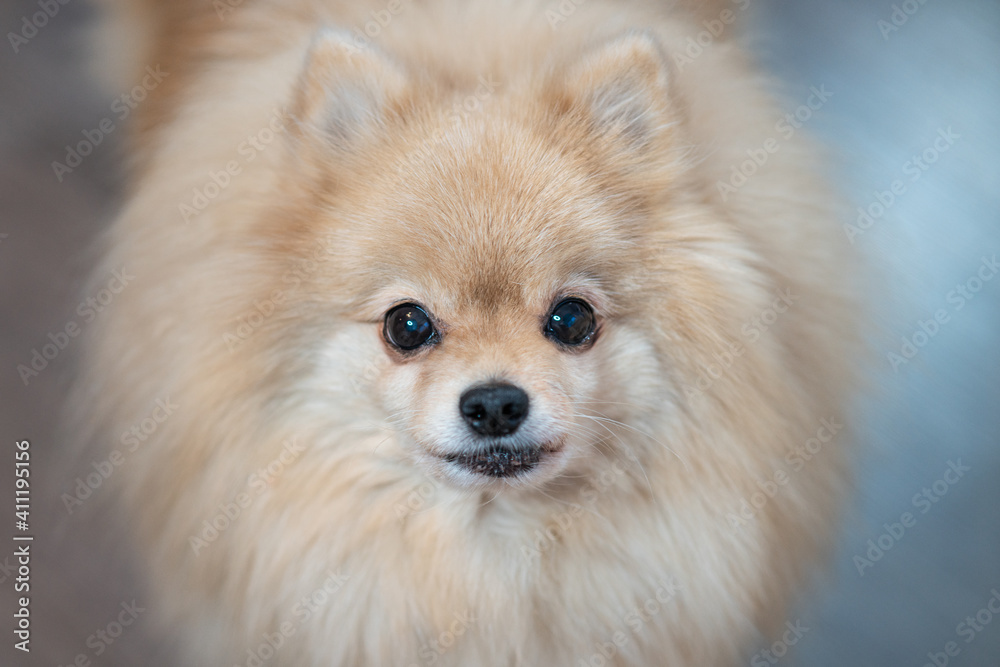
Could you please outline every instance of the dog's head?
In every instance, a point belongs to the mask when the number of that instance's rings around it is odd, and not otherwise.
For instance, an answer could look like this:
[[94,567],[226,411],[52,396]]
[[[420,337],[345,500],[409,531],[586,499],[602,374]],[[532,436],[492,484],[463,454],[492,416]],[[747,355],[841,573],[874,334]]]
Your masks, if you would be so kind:
[[682,121],[671,96],[669,68],[652,35],[631,33],[588,48],[541,74],[526,73],[516,81],[495,81],[490,73],[465,81],[422,80],[374,49],[356,50],[335,33],[318,37],[298,89],[292,138],[295,161],[288,187],[290,223],[305,238],[326,234],[332,258],[310,278],[312,295],[335,305],[356,344],[340,346],[342,368],[369,368],[365,384],[412,454],[435,473],[467,486],[538,484],[564,471],[573,461],[608,460],[636,411],[664,401],[663,375],[653,339],[670,318],[655,257],[663,254],[647,228],[670,194],[680,166]]

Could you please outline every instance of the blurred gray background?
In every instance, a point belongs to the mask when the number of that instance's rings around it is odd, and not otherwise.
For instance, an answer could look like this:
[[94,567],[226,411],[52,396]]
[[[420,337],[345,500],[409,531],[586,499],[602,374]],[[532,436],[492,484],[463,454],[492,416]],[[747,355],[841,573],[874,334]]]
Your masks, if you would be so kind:
[[[1000,254],[1000,3],[993,0],[784,0],[751,0],[748,41],[764,65],[784,82],[789,112],[807,100],[811,88],[824,86],[833,95],[804,125],[834,152],[834,177],[856,211],[843,222],[857,224],[858,207],[872,211],[873,221],[853,235],[854,244],[873,266],[871,290],[877,324],[872,333],[871,391],[858,402],[856,422],[865,449],[857,461],[858,485],[831,574],[814,588],[790,619],[809,629],[780,665],[839,666],[956,665],[960,667],[1000,666],[1000,618],[986,607],[1000,608],[1000,278],[976,282],[991,273],[987,261]],[[60,463],[55,427],[72,363],[72,343],[26,388],[15,369],[73,317],[93,241],[113,213],[121,186],[120,132],[113,132],[60,183],[50,165],[109,113],[114,96],[100,90],[86,74],[80,30],[92,13],[84,0],[71,0],[15,54],[7,33],[21,30],[22,17],[39,11],[36,3],[7,0],[0,10],[0,252],[0,419],[3,441],[0,468],[0,497],[5,518],[13,496],[13,441],[30,438],[34,460],[32,611],[34,632],[30,656],[13,650],[14,575],[10,574],[12,519],[0,519],[0,665],[65,665],[83,652],[97,665],[172,665],[169,647],[151,642],[143,615],[97,658],[91,635],[115,619],[123,601],[145,606],[127,564],[85,527],[68,520],[57,495],[37,492]],[[921,345],[911,359],[894,369],[887,354],[902,354],[903,337]],[[916,520],[898,540],[883,534],[908,511]],[[859,561],[880,540],[891,548],[859,573]],[[902,185],[882,211],[877,205],[897,179]],[[941,309],[948,321],[936,327],[926,323]],[[746,657],[748,665],[772,664],[761,654]],[[969,469],[960,476],[945,473],[951,464]],[[935,501],[919,499],[926,488]],[[935,335],[921,336],[921,323]]]

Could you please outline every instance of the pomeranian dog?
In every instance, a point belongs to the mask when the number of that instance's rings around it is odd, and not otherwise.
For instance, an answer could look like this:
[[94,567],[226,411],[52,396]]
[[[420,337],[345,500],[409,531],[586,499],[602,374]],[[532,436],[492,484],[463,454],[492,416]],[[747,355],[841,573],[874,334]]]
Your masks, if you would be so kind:
[[730,36],[747,2],[683,2],[395,0],[134,0],[110,3],[109,46],[125,50],[132,74],[156,72],[131,113],[130,187],[94,280],[124,269],[131,280],[92,324],[74,404],[76,432],[122,464],[109,481],[149,581],[148,607],[179,644],[185,665],[454,666],[731,665],[785,632],[789,604],[829,545],[847,483],[844,407],[851,393],[855,335],[851,259],[814,151],[769,95],[769,85]]

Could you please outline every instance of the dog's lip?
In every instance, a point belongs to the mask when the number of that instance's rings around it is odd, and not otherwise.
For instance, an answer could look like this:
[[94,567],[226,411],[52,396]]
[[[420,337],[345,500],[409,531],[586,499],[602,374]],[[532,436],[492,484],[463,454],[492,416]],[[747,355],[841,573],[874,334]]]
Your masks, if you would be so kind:
[[545,446],[515,447],[498,444],[494,444],[473,451],[448,453],[441,456],[443,460],[480,475],[499,478],[512,477],[530,472],[540,463],[545,456],[558,451],[558,447]]

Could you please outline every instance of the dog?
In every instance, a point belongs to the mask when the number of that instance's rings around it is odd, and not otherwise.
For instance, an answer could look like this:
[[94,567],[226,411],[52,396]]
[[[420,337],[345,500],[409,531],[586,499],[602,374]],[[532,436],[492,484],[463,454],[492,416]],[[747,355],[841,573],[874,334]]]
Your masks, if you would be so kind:
[[[69,420],[86,446],[120,450],[125,464],[107,481],[148,585],[149,607],[188,665],[736,665],[785,625],[790,604],[827,553],[849,483],[846,408],[855,387],[857,309],[851,256],[837,222],[839,203],[822,174],[822,153],[782,118],[768,79],[756,70],[733,36],[746,2],[541,1],[108,1],[108,44],[132,81],[150,66],[161,78],[132,109],[128,143],[130,183],[94,281],[122,268],[134,278],[90,326]],[[158,400],[174,408],[138,437]]]

